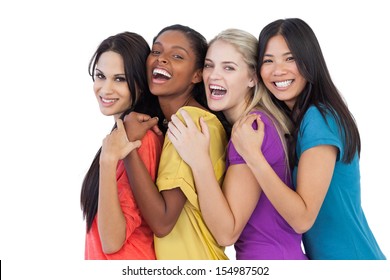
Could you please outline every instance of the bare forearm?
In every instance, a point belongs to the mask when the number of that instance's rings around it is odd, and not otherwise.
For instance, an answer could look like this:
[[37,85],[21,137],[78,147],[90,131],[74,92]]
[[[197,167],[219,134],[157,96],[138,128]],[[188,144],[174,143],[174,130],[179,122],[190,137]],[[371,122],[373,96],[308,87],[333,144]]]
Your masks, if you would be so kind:
[[300,232],[307,231],[304,229],[307,219],[304,217],[307,216],[307,210],[305,202],[299,194],[290,188],[282,181],[269,164],[262,154],[256,154],[254,153],[249,156],[245,157],[248,166],[256,178],[262,189],[275,208],[279,213],[295,231]]
[[143,216],[148,224],[156,235],[162,235],[161,232],[170,231],[174,225],[176,221],[171,221],[168,216],[166,202],[151,177],[147,169],[136,151],[132,151],[124,160],[125,166],[127,174],[132,190],[134,196],[137,202],[137,204]]
[[120,204],[118,196],[116,177],[116,164],[112,163],[106,164],[101,162],[99,185],[98,218],[98,229],[102,244],[103,250],[106,253],[113,253],[119,250],[122,246],[125,240],[126,232],[126,222]]
[[207,225],[214,237],[220,245],[225,246],[233,244],[237,239],[241,231],[237,229],[234,214],[233,214],[226,198],[223,193],[214,173],[214,169],[210,160],[206,160],[192,169],[198,194],[198,198],[203,217]]

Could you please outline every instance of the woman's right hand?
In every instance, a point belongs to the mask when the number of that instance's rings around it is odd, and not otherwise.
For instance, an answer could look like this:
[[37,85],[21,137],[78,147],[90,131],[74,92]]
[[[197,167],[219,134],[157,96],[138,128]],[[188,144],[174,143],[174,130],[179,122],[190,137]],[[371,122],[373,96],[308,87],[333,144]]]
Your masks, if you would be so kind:
[[132,112],[124,117],[124,125],[126,132],[129,141],[141,140],[145,135],[147,131],[151,129],[158,135],[162,135],[161,131],[158,127],[158,118],[156,117],[153,118],[148,115],[136,112]]
[[184,120],[184,124],[176,115],[172,115],[171,120],[168,125],[168,129],[167,133],[168,137],[172,143],[183,160],[190,166],[194,168],[196,164],[201,164],[209,155],[210,137],[208,127],[205,121],[201,117],[199,121],[201,129],[201,132],[185,109],[181,109],[180,112]]

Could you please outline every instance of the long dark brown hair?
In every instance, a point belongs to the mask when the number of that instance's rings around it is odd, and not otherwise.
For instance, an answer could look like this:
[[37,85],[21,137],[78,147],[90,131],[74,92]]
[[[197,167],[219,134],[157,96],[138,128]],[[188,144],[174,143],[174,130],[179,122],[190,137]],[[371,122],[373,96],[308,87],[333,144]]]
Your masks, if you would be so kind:
[[[143,37],[135,33],[129,32],[124,32],[109,37],[102,41],[90,61],[88,69],[90,75],[94,81],[96,65],[102,53],[109,51],[117,52],[123,58],[125,74],[127,82],[131,95],[130,97],[132,106],[125,111],[120,117],[123,120],[126,115],[132,111],[135,111],[153,116],[159,116],[159,129],[163,129],[162,121],[164,118],[156,96],[152,95],[149,90],[146,73],[146,59],[150,52],[150,47]],[[97,212],[99,191],[99,174],[100,166],[99,161],[101,150],[101,146],[92,162],[90,167],[86,174],[82,185],[80,201],[84,219],[86,219],[87,231],[91,229],[92,224]]]
[[277,99],[267,90],[275,103],[289,115],[295,127],[290,142],[290,165],[297,165],[296,148],[296,144],[298,133],[303,117],[311,105],[316,106],[324,118],[327,113],[332,114],[344,138],[345,152],[341,160],[346,163],[351,162],[357,152],[360,157],[361,141],[357,125],[343,98],[334,84],[329,73],[327,66],[318,41],[311,27],[305,22],[298,18],[289,18],[277,20],[267,25],[261,32],[259,36],[259,45],[258,74],[259,80],[264,84],[260,74],[260,70],[263,63],[265,50],[269,39],[277,35],[283,36],[297,64],[298,69],[301,75],[308,81],[302,93],[298,97],[294,107],[290,110],[285,103]]

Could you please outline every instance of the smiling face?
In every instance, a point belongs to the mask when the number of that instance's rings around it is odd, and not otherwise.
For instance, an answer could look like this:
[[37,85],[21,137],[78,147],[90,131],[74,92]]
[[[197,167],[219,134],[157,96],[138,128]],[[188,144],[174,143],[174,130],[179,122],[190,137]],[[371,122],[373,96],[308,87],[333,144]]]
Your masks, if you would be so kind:
[[230,123],[234,123],[241,115],[244,111],[247,105],[247,101],[251,93],[256,81],[255,73],[250,69],[248,65],[244,60],[240,52],[231,44],[222,40],[217,40],[212,43],[207,51],[203,73],[203,77],[206,89],[207,102],[211,110],[222,111]]
[[288,107],[292,109],[298,97],[301,93],[306,85],[307,81],[300,73],[295,60],[283,36],[277,35],[269,39],[268,43],[267,43],[263,59],[263,63],[260,70],[260,74],[265,85],[274,96],[279,100],[285,102]]
[[95,75],[93,88],[102,114],[109,116],[113,115],[116,119],[126,110],[132,105],[131,102],[130,91],[126,79],[123,60],[122,56],[115,52],[111,51],[102,53],[96,65]]
[[169,95],[173,96],[191,92],[194,84],[201,81],[201,69],[195,69],[196,60],[195,53],[191,47],[190,42],[183,32],[174,30],[168,30],[159,35],[153,44],[151,52],[147,60],[147,72],[150,91],[155,95],[160,97]]

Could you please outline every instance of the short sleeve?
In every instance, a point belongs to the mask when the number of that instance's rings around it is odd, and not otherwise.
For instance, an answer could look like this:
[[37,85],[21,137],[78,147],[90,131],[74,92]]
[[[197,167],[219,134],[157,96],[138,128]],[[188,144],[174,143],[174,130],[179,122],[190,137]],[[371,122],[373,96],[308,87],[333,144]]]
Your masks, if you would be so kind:
[[333,115],[328,112],[323,116],[317,107],[313,106],[308,109],[301,123],[297,141],[297,155],[299,159],[303,152],[307,150],[316,146],[323,145],[330,145],[334,146],[338,149],[338,153],[337,160],[341,159],[343,152],[343,144],[341,140],[340,131]]
[[[191,168],[180,156],[167,136],[166,135],[164,142],[156,183],[160,191],[167,190],[180,187],[190,203],[195,207],[199,208],[195,184]],[[224,173],[225,165],[225,150],[227,143],[227,137],[224,128],[216,116],[206,111],[193,107],[186,106],[184,108],[191,117],[200,131],[199,117],[203,117],[208,126],[210,134],[210,154],[217,180],[221,181]],[[177,116],[183,121],[182,116],[177,112]]]
[[[274,162],[278,161],[280,157],[284,157],[284,153],[282,143],[279,135],[274,123],[271,118],[262,112],[258,111],[253,111],[252,114],[256,114],[260,115],[262,120],[264,124],[264,139],[261,147],[259,147],[267,161],[272,165]],[[227,152],[227,166],[237,164],[242,164],[246,162],[236,150],[233,143],[229,141]],[[257,124],[255,120],[252,125],[253,129],[257,131]]]

